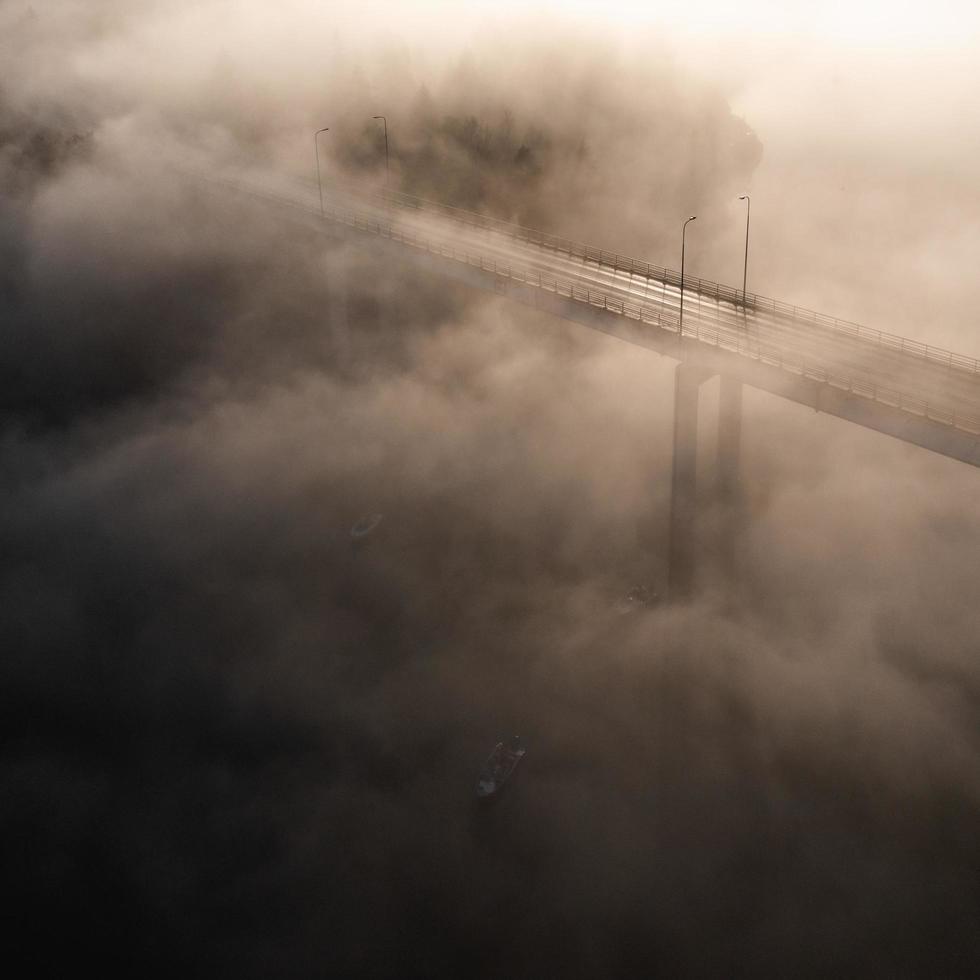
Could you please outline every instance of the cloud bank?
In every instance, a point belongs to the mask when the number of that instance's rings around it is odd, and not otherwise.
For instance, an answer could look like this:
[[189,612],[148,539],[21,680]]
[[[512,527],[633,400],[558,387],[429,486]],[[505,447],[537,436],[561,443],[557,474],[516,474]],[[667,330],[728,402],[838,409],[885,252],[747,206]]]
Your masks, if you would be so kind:
[[[284,227],[262,210],[187,186],[155,165],[162,159],[211,158],[309,173],[313,124],[330,125],[329,173],[383,178],[376,112],[390,111],[395,180],[408,189],[656,258],[673,246],[678,216],[707,203],[704,241],[763,159],[761,144],[711,79],[664,58],[641,59],[614,39],[561,24],[549,35],[518,19],[507,42],[476,35],[440,48],[407,20],[369,47],[360,28],[294,2],[281,19],[252,4],[67,4],[7,7],[0,132],[3,280],[0,621],[5,863],[17,904],[12,955],[35,975],[90,961],[111,974],[306,976],[971,975],[980,965],[976,932],[980,737],[973,471],[756,394],[747,396],[743,468],[748,514],[735,578],[714,567],[706,524],[701,597],[689,606],[622,610],[630,586],[661,588],[670,471],[671,364],[602,336],[386,264],[347,243]],[[479,766],[497,738],[517,730],[530,746],[525,766],[497,807],[479,809],[472,793]],[[354,542],[349,527],[374,511],[385,516],[369,540]],[[709,268],[725,239],[697,259]]]

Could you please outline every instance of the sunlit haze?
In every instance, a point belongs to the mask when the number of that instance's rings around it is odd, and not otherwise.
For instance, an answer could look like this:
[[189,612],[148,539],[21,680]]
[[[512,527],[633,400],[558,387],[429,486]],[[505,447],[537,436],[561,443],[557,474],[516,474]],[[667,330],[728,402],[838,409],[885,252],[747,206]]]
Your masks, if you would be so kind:
[[409,978],[972,978],[980,976],[980,602],[980,328],[980,6],[954,2],[615,2],[223,0],[8,0],[0,6],[0,782],[10,977]]

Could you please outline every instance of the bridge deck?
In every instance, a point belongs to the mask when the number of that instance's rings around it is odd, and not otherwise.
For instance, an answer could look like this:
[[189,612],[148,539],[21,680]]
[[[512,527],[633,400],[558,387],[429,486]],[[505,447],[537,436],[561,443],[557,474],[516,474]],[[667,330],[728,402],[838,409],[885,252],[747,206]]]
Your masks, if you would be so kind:
[[[482,273],[484,286],[519,284],[634,323],[600,327],[635,342],[681,357],[697,357],[702,346],[724,355],[718,369],[770,390],[977,465],[980,458],[980,367],[975,360],[749,294],[698,279],[684,280],[683,331],[681,335],[679,274],[619,255],[402,195],[359,194],[348,188],[324,185],[325,217],[374,236]],[[269,200],[314,223],[320,222],[316,185],[267,175],[229,186]],[[887,425],[878,424],[866,411],[835,411],[839,399],[840,393],[886,408]],[[748,369],[748,363],[786,373],[791,380],[812,382],[803,394],[766,373]],[[903,416],[932,423],[923,427],[902,425]],[[832,389],[830,399],[813,390],[814,385]],[[951,442],[936,425],[956,431]],[[543,305],[536,297],[523,297],[534,305]]]

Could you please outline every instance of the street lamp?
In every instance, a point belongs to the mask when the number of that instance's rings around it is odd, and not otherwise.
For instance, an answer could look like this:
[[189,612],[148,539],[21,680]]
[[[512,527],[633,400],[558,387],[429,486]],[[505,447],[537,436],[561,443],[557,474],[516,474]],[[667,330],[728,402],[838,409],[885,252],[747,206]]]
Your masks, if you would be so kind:
[[696,220],[696,216],[691,216],[684,222],[682,230],[682,250],[681,265],[680,288],[680,302],[679,325],[678,335],[682,338],[683,318],[684,280],[685,248],[686,246],[686,230],[687,226],[691,221]]
[[745,249],[744,254],[743,279],[743,316],[746,312],[746,293],[747,271],[748,246],[749,240],[749,230],[751,203],[750,196],[746,194],[739,197],[739,200],[744,200],[747,202],[746,223]]
[[315,154],[316,162],[316,168],[321,215],[322,217],[324,213],[322,195],[322,186],[320,176],[320,171],[318,151],[318,137],[320,133],[329,131],[329,127],[325,127],[316,131],[314,135]]
[[389,156],[388,145],[387,122],[385,115],[377,115],[372,117],[375,120],[381,119],[384,124],[385,154],[386,168],[386,191],[389,187]]

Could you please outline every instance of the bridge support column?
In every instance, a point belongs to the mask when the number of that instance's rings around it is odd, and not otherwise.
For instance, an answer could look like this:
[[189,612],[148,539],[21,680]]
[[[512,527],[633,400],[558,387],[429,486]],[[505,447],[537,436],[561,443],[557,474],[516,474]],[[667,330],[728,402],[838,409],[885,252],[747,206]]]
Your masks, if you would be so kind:
[[672,601],[682,600],[692,594],[694,581],[694,560],[697,502],[697,453],[698,413],[700,386],[710,375],[705,370],[682,361],[675,370],[674,431],[670,522],[668,552],[668,598]]
[[333,338],[336,355],[339,363],[346,364],[349,358],[350,335],[349,324],[349,273],[346,259],[341,256],[332,258],[327,267],[328,303],[328,322]]
[[736,543],[740,519],[740,492],[739,471],[742,406],[742,382],[722,374],[720,381],[717,456],[717,496],[719,527],[719,550],[722,569],[728,575],[734,577],[736,560]]
[[739,480],[738,476],[741,438],[742,382],[723,375],[720,379],[718,434],[718,483],[719,499],[726,504],[736,503],[739,491]]

